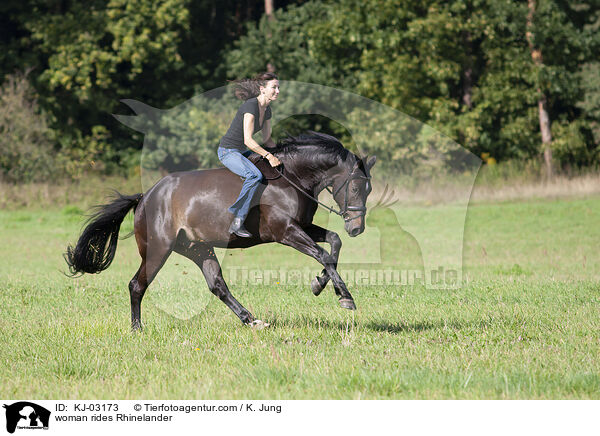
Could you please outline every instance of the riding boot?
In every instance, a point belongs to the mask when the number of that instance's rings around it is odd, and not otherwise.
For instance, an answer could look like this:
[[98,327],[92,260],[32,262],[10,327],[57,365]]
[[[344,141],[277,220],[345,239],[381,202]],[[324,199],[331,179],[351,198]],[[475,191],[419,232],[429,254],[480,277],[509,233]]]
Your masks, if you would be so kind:
[[252,235],[243,225],[244,218],[239,217],[235,217],[229,229],[229,234],[233,233],[240,237],[252,237]]

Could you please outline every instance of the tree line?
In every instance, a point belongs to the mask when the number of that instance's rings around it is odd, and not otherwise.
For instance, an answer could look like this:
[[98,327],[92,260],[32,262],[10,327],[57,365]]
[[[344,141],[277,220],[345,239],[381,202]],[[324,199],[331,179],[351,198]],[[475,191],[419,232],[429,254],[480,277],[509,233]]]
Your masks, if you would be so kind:
[[[343,89],[377,100],[430,126],[449,137],[490,163],[512,160],[538,161],[546,173],[598,165],[600,157],[600,68],[597,59],[600,43],[600,4],[596,1],[568,2],[557,0],[500,1],[482,0],[275,1],[271,1],[195,0],[90,0],[82,3],[70,0],[4,0],[0,6],[0,101],[0,172],[5,180],[21,181],[54,177],[52,169],[74,177],[93,169],[106,172],[120,172],[137,164],[143,137],[115,120],[111,114],[128,112],[120,99],[134,99],[159,108],[172,108],[195,95],[228,84],[228,80],[250,76],[267,69],[275,70],[283,80],[295,80]],[[168,143],[180,141],[186,153],[196,156],[188,165],[212,164],[210,151],[227,126],[206,118],[206,112],[175,112],[173,124],[194,126],[188,133],[171,135]],[[290,128],[312,128],[344,136],[335,122],[315,116],[289,121],[278,133]],[[376,145],[392,157],[393,143]],[[365,119],[366,128],[378,129],[378,123]]]

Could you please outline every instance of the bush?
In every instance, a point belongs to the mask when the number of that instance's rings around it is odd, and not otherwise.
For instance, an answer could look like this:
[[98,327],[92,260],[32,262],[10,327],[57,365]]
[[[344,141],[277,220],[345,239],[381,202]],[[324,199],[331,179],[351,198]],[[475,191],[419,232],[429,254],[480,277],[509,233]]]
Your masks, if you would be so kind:
[[67,134],[60,134],[51,128],[49,116],[38,106],[33,88],[28,80],[28,73],[17,73],[8,76],[0,89],[0,180],[11,183],[20,183],[37,182],[61,179],[79,179],[92,170],[111,172],[112,168],[107,168],[104,162],[98,159],[108,150],[109,133],[103,125],[93,126],[89,135],[85,136],[79,132],[74,136]]
[[560,165],[560,169],[568,171],[575,168],[581,168],[594,163],[597,158],[597,147],[594,143],[588,123],[584,120],[576,120],[571,122],[567,121],[557,121],[552,124],[552,130],[553,140],[551,145],[554,159],[557,165]]
[[14,183],[47,180],[55,175],[55,155],[52,144],[53,132],[48,126],[47,116],[39,109],[26,73],[17,73],[8,77],[0,89],[0,176],[3,180]]

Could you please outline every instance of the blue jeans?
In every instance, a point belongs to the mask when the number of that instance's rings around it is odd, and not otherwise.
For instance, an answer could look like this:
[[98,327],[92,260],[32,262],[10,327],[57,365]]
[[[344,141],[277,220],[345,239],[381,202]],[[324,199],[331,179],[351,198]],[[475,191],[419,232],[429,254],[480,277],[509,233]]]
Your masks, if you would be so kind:
[[247,158],[251,152],[250,150],[243,153],[236,149],[232,149],[219,147],[217,152],[219,160],[231,171],[245,179],[239,196],[235,203],[229,207],[229,211],[237,217],[245,219],[249,211],[253,197],[259,186],[263,176],[259,169],[251,162]]

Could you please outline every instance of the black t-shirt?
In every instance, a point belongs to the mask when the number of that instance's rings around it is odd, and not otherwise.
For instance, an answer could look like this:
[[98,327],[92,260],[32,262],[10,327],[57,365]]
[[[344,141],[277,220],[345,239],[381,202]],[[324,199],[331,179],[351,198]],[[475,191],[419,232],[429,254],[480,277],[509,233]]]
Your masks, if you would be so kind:
[[[247,100],[240,106],[226,134],[222,138],[220,142],[220,147],[243,150],[247,149],[244,143],[243,124],[244,113],[250,113],[254,115],[254,126],[253,135],[264,127],[259,124],[259,104],[257,98],[255,97]],[[266,120],[271,119],[271,109],[268,105],[264,116],[263,125]]]

